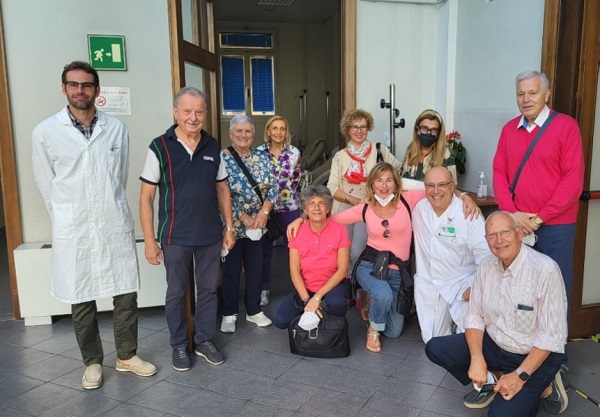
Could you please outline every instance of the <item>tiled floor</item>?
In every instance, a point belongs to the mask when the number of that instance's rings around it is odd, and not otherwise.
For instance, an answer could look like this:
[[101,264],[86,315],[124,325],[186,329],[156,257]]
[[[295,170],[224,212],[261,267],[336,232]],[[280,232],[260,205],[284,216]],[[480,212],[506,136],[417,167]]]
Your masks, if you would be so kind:
[[[84,369],[74,336],[70,316],[58,317],[52,326],[25,327],[21,321],[8,320],[0,321],[0,417],[41,416],[141,416],[148,417],[171,416],[381,416],[411,417],[460,416],[485,416],[485,410],[469,410],[462,405],[462,397],[468,391],[442,370],[429,362],[425,356],[416,320],[411,321],[402,336],[396,340],[383,339],[383,353],[375,354],[364,349],[365,325],[354,308],[348,313],[352,350],[350,358],[322,360],[290,355],[286,332],[273,327],[259,328],[245,321],[242,311],[235,334],[216,333],[215,344],[226,353],[227,361],[219,366],[208,365],[203,359],[192,357],[194,367],[189,372],[177,372],[172,369],[168,332],[162,307],[141,310],[139,326],[139,355],[155,363],[159,371],[154,377],[144,378],[114,371],[115,353],[110,314],[102,312],[100,326],[105,350],[104,385],[95,391],[85,391],[81,386],[81,377]],[[565,416],[599,416],[600,410],[571,390],[569,407]],[[284,296],[278,295],[266,309],[267,315],[275,309]]]

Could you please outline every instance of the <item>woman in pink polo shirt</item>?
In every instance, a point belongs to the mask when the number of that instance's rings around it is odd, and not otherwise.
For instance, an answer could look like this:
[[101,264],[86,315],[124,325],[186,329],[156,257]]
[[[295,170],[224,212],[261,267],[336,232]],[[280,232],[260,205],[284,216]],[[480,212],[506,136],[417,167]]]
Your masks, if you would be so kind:
[[290,275],[295,288],[279,307],[272,319],[274,326],[285,330],[295,317],[305,312],[314,312],[320,316],[322,311],[334,316],[345,316],[350,295],[349,281],[346,277],[349,262],[351,242],[345,227],[328,219],[333,203],[333,198],[329,190],[324,185],[314,186],[310,185],[301,191],[300,204],[303,211],[308,217],[308,221],[299,227],[296,237],[289,243]]

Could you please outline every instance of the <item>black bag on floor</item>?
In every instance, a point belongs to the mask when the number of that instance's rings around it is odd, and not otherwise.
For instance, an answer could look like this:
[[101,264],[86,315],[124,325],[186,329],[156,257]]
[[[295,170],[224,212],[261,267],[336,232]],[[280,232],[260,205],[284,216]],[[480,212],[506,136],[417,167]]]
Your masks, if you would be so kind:
[[310,357],[323,358],[341,358],[350,356],[350,351],[348,327],[348,323],[346,317],[332,316],[324,316],[320,321],[317,328],[307,331],[301,328],[298,324],[302,315],[300,315],[292,320],[288,329],[290,349],[291,353]]

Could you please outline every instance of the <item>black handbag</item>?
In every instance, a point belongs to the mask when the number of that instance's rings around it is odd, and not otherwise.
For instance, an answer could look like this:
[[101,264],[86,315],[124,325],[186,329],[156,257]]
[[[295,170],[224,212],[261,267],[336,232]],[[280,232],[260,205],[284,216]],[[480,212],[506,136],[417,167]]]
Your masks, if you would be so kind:
[[350,355],[348,324],[346,317],[332,316],[328,316],[324,314],[319,323],[317,328],[309,331],[304,330],[298,324],[302,315],[300,315],[293,319],[288,329],[289,342],[291,353],[308,357],[323,358],[344,358]]
[[[273,209],[269,215],[266,224],[267,232],[267,236],[269,240],[273,241],[284,235],[285,229],[279,215]],[[264,199],[254,178],[249,171],[234,148],[230,146],[228,149],[230,153],[234,158],[245,175],[253,189],[259,198],[262,204],[264,204]]]

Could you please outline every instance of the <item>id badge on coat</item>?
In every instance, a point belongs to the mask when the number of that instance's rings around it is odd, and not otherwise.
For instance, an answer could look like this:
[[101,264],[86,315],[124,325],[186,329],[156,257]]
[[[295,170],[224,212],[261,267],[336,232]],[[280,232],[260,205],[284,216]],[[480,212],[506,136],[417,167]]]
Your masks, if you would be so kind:
[[454,226],[448,225],[446,225],[441,227],[439,232],[438,233],[439,236],[446,237],[455,238],[456,236],[456,230]]

